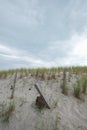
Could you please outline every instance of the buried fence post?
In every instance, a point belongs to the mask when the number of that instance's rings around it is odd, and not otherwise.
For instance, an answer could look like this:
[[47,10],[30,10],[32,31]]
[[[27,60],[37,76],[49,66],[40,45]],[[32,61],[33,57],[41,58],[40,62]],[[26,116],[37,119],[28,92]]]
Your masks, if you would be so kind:
[[16,71],[14,79],[14,82],[12,86],[11,84],[12,94],[11,92],[11,97],[9,98],[13,99],[14,97],[15,86],[17,77],[17,71]]
[[50,108],[43,95],[40,90],[38,86],[38,84],[36,84],[34,85],[36,89],[40,95],[41,96],[38,96],[36,100],[36,104],[40,106],[38,107],[44,107],[44,106],[48,108],[49,110]]
[[62,89],[62,93],[66,95],[67,94],[67,90],[66,81],[66,69],[64,69],[63,74],[63,80]]
[[63,77],[63,85],[65,88],[66,82],[66,70],[64,68]]

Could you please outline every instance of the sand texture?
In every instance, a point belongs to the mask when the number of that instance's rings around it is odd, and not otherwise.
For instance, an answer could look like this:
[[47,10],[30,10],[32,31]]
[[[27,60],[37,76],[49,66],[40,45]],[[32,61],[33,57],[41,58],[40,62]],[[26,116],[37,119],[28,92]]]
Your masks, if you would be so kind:
[[[51,109],[49,109],[45,108],[41,110],[35,105],[35,101],[38,94],[37,90],[35,89],[34,85],[36,82],[35,77],[28,76],[20,79],[21,78],[17,77],[14,99],[15,109],[12,113],[10,117],[9,122],[4,122],[0,117],[0,130],[87,130],[87,94],[84,95],[84,100],[77,99],[73,94],[73,85],[76,81],[75,75],[74,77],[73,75],[70,81],[71,82],[67,82],[68,90],[68,94],[66,95],[63,94],[62,95],[60,86],[61,82],[61,77],[55,80],[38,80],[38,84],[40,85],[40,89],[49,105]],[[5,79],[0,79],[0,111],[1,109],[1,105],[4,103],[8,104],[10,101],[11,90],[10,88],[13,83],[14,75],[13,76],[9,76]]]

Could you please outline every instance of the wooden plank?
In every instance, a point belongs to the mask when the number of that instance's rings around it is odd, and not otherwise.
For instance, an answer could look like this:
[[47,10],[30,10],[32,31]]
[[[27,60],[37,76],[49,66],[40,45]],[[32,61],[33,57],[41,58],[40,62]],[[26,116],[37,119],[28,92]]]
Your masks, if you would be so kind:
[[46,107],[49,109],[50,109],[50,108],[43,95],[40,90],[38,86],[38,84],[36,84],[34,85],[36,89],[42,98],[44,102]]
[[17,70],[15,74],[13,86],[11,86],[12,88],[11,99],[15,98],[14,97],[15,86],[17,77]]

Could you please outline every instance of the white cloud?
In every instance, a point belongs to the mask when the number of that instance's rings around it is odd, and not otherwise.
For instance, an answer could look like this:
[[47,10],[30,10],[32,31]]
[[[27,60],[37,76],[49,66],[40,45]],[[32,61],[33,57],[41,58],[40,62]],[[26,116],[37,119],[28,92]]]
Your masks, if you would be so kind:
[[[50,67],[55,64],[51,61],[50,62],[42,60],[39,58],[28,53],[24,50],[19,50],[15,48],[7,46],[0,44],[0,59],[7,60],[9,64],[9,60],[10,61],[12,62],[10,63],[15,62],[15,64],[17,67],[19,65],[19,67],[24,66],[22,65],[27,66],[28,66],[28,64],[32,66],[33,67]],[[16,63],[17,61],[21,63],[19,64]],[[22,61],[23,64],[21,64]]]
[[72,43],[72,48],[68,56],[67,60],[69,61],[68,64],[73,65],[87,65],[87,36],[86,38],[87,34],[86,36],[87,33],[85,32],[83,32],[83,33],[79,35],[77,34],[73,35],[69,42],[71,45]]
[[[49,46],[45,52],[44,50],[44,54],[48,54],[49,52],[49,54],[53,52],[55,53],[55,51],[57,55],[55,55],[55,57],[53,61],[55,67],[56,66],[63,66],[78,65],[87,65],[87,31],[84,31],[84,32],[80,34],[74,33],[71,38],[66,41],[53,41],[49,43]],[[60,52],[63,56],[61,58],[60,54]]]
[[78,36],[76,37],[75,35],[75,39],[74,43],[75,45],[73,51],[73,55],[80,57],[87,57],[87,37],[83,36]]
[[17,51],[10,47],[8,47],[2,44],[0,44],[0,53],[5,53],[10,54],[17,53]]
[[[0,57],[1,61],[2,59],[8,62],[9,65],[9,61],[13,62],[14,69],[16,67],[20,68],[19,67],[49,67],[63,66],[78,65],[87,65],[87,41],[86,32],[83,33],[79,35],[77,34],[74,35],[68,40],[63,43],[63,42],[56,41],[55,43],[55,41],[48,45],[50,46],[45,50],[47,51],[43,51],[41,55],[45,54],[46,52],[46,55],[44,56],[52,57],[52,55],[50,55],[50,51],[58,52],[57,51],[58,49],[62,49],[61,53],[65,53],[63,55],[63,57],[56,55],[55,54],[55,58],[51,59],[48,59],[48,60],[44,58],[41,58],[37,56],[34,54],[29,54],[27,51],[23,50],[19,49],[21,50],[19,50],[16,48],[9,46],[3,45],[5,44],[0,44]],[[67,44],[64,44],[65,43]]]

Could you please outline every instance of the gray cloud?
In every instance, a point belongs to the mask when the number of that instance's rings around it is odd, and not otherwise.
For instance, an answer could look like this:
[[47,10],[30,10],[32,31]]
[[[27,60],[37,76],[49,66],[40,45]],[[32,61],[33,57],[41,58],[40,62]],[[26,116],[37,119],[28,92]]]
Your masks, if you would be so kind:
[[[86,40],[85,36],[87,35],[86,27],[87,29],[87,1],[85,0],[84,1],[80,0],[53,0],[46,0],[42,1],[38,0],[12,0],[14,1],[8,0],[3,0],[5,1],[0,1],[0,52],[1,66],[0,68],[6,68],[6,64],[7,64],[7,68],[12,67],[24,67],[22,66],[28,67],[26,66],[32,67],[43,66],[48,67],[60,65],[65,65],[80,64],[82,61],[84,65],[87,61],[83,58],[86,54],[83,53],[82,48],[79,53],[78,51],[77,44],[79,47],[84,48],[80,45],[84,42],[83,46],[87,46],[86,44]],[[78,53],[74,52],[76,47],[77,49],[76,49]],[[11,66],[10,64],[9,62],[11,62]],[[80,53],[79,55],[77,54]]]

